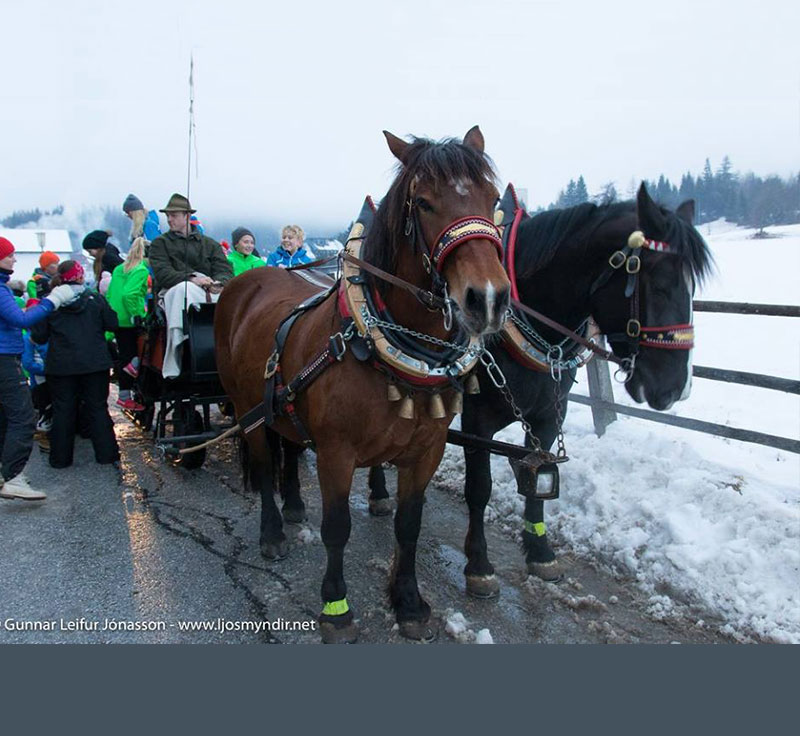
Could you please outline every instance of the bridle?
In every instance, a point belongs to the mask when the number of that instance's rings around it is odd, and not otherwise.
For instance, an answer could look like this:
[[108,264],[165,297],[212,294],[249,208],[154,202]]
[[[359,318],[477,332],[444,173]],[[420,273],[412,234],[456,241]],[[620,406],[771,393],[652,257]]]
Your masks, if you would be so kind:
[[590,289],[590,298],[600,288],[608,282],[615,272],[624,267],[627,277],[624,294],[630,301],[630,316],[626,324],[625,333],[613,333],[605,335],[610,343],[628,343],[629,355],[623,359],[620,371],[626,383],[632,377],[640,347],[676,350],[691,350],[694,346],[694,328],[692,322],[665,326],[642,326],[640,318],[640,280],[642,247],[659,252],[674,252],[668,243],[646,238],[642,232],[637,230],[629,236],[627,245],[623,249],[615,251],[608,259],[608,266],[594,281]]
[[502,263],[503,248],[499,230],[491,220],[476,215],[459,218],[449,224],[439,233],[432,246],[427,243],[419,219],[419,208],[415,201],[414,194],[412,189],[407,200],[407,209],[404,232],[415,251],[421,249],[423,266],[432,279],[433,294],[443,294],[448,310],[450,302],[447,293],[446,281],[441,275],[445,261],[457,248],[472,240],[481,239],[490,241],[496,249]]

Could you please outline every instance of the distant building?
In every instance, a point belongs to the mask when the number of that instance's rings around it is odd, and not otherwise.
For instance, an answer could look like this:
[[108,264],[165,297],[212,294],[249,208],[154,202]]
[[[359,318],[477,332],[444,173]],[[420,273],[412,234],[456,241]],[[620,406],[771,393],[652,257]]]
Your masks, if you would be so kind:
[[43,251],[51,251],[57,254],[61,260],[71,259],[79,255],[74,252],[68,230],[16,229],[6,229],[0,228],[0,236],[7,238],[15,246],[16,264],[14,270],[14,278],[26,281],[32,274],[35,268],[39,266],[39,257]]

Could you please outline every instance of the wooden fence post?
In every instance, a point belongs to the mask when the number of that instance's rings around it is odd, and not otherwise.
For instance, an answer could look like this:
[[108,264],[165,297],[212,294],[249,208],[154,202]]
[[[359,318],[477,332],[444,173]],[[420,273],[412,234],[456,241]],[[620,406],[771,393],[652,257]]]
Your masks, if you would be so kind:
[[[614,403],[613,389],[609,367],[607,362],[596,357],[586,365],[590,397],[612,404]],[[607,427],[617,419],[616,410],[593,406],[591,408],[595,430],[598,437],[603,435]],[[600,346],[605,348],[605,338],[600,336]]]

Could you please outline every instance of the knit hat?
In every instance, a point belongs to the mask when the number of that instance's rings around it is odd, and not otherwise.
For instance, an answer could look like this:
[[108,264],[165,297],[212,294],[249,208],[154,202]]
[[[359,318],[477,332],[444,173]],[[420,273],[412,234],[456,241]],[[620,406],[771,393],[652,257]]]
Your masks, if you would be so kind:
[[124,213],[128,213],[139,210],[145,210],[144,206],[141,200],[132,193],[127,196],[127,197],[123,203],[122,208]]
[[59,263],[60,259],[58,255],[51,251],[44,251],[39,258],[39,264],[42,269],[46,268],[50,265]]
[[165,213],[176,211],[193,213],[197,211],[192,208],[188,199],[182,195],[177,193],[175,193],[171,196],[167,206],[159,211]]
[[87,250],[97,249],[101,249],[106,247],[110,234],[108,231],[98,230],[94,230],[85,236],[82,242],[82,247]]
[[65,284],[78,282],[86,274],[80,262],[74,261],[72,267],[60,274],[61,281]]
[[4,259],[10,255],[15,252],[15,248],[13,244],[7,239],[3,237],[0,237],[0,260]]
[[231,238],[232,246],[235,247],[238,243],[244,236],[249,235],[255,242],[255,237],[253,233],[248,229],[244,227],[238,227],[232,231]]

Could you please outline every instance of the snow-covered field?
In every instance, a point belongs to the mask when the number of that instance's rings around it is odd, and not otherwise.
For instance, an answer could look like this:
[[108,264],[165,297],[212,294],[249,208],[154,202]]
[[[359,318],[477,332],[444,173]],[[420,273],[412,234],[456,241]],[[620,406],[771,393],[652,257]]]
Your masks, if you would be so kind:
[[[790,453],[622,416],[598,439],[593,432],[590,408],[572,403],[564,426],[571,461],[562,467],[561,499],[546,503],[546,522],[556,541],[616,571],[632,575],[651,597],[651,613],[661,617],[687,612],[701,621],[704,613],[724,620],[723,631],[741,640],[800,643],[800,456]],[[713,250],[718,269],[696,298],[798,305],[800,297],[800,225],[769,228],[775,239],[752,240],[753,231],[718,221],[699,228]],[[697,313],[694,364],[800,378],[800,319]],[[691,398],[674,406],[670,413],[797,439],[800,427],[800,396],[700,379],[694,380]],[[492,456],[493,494],[486,517],[518,535],[523,505],[506,460]],[[463,461],[459,448],[449,447],[438,475],[463,478]],[[498,439],[522,443],[522,429],[516,424],[498,435]],[[615,401],[633,405],[622,387],[615,386]],[[585,375],[582,371],[575,392],[588,394]]]

